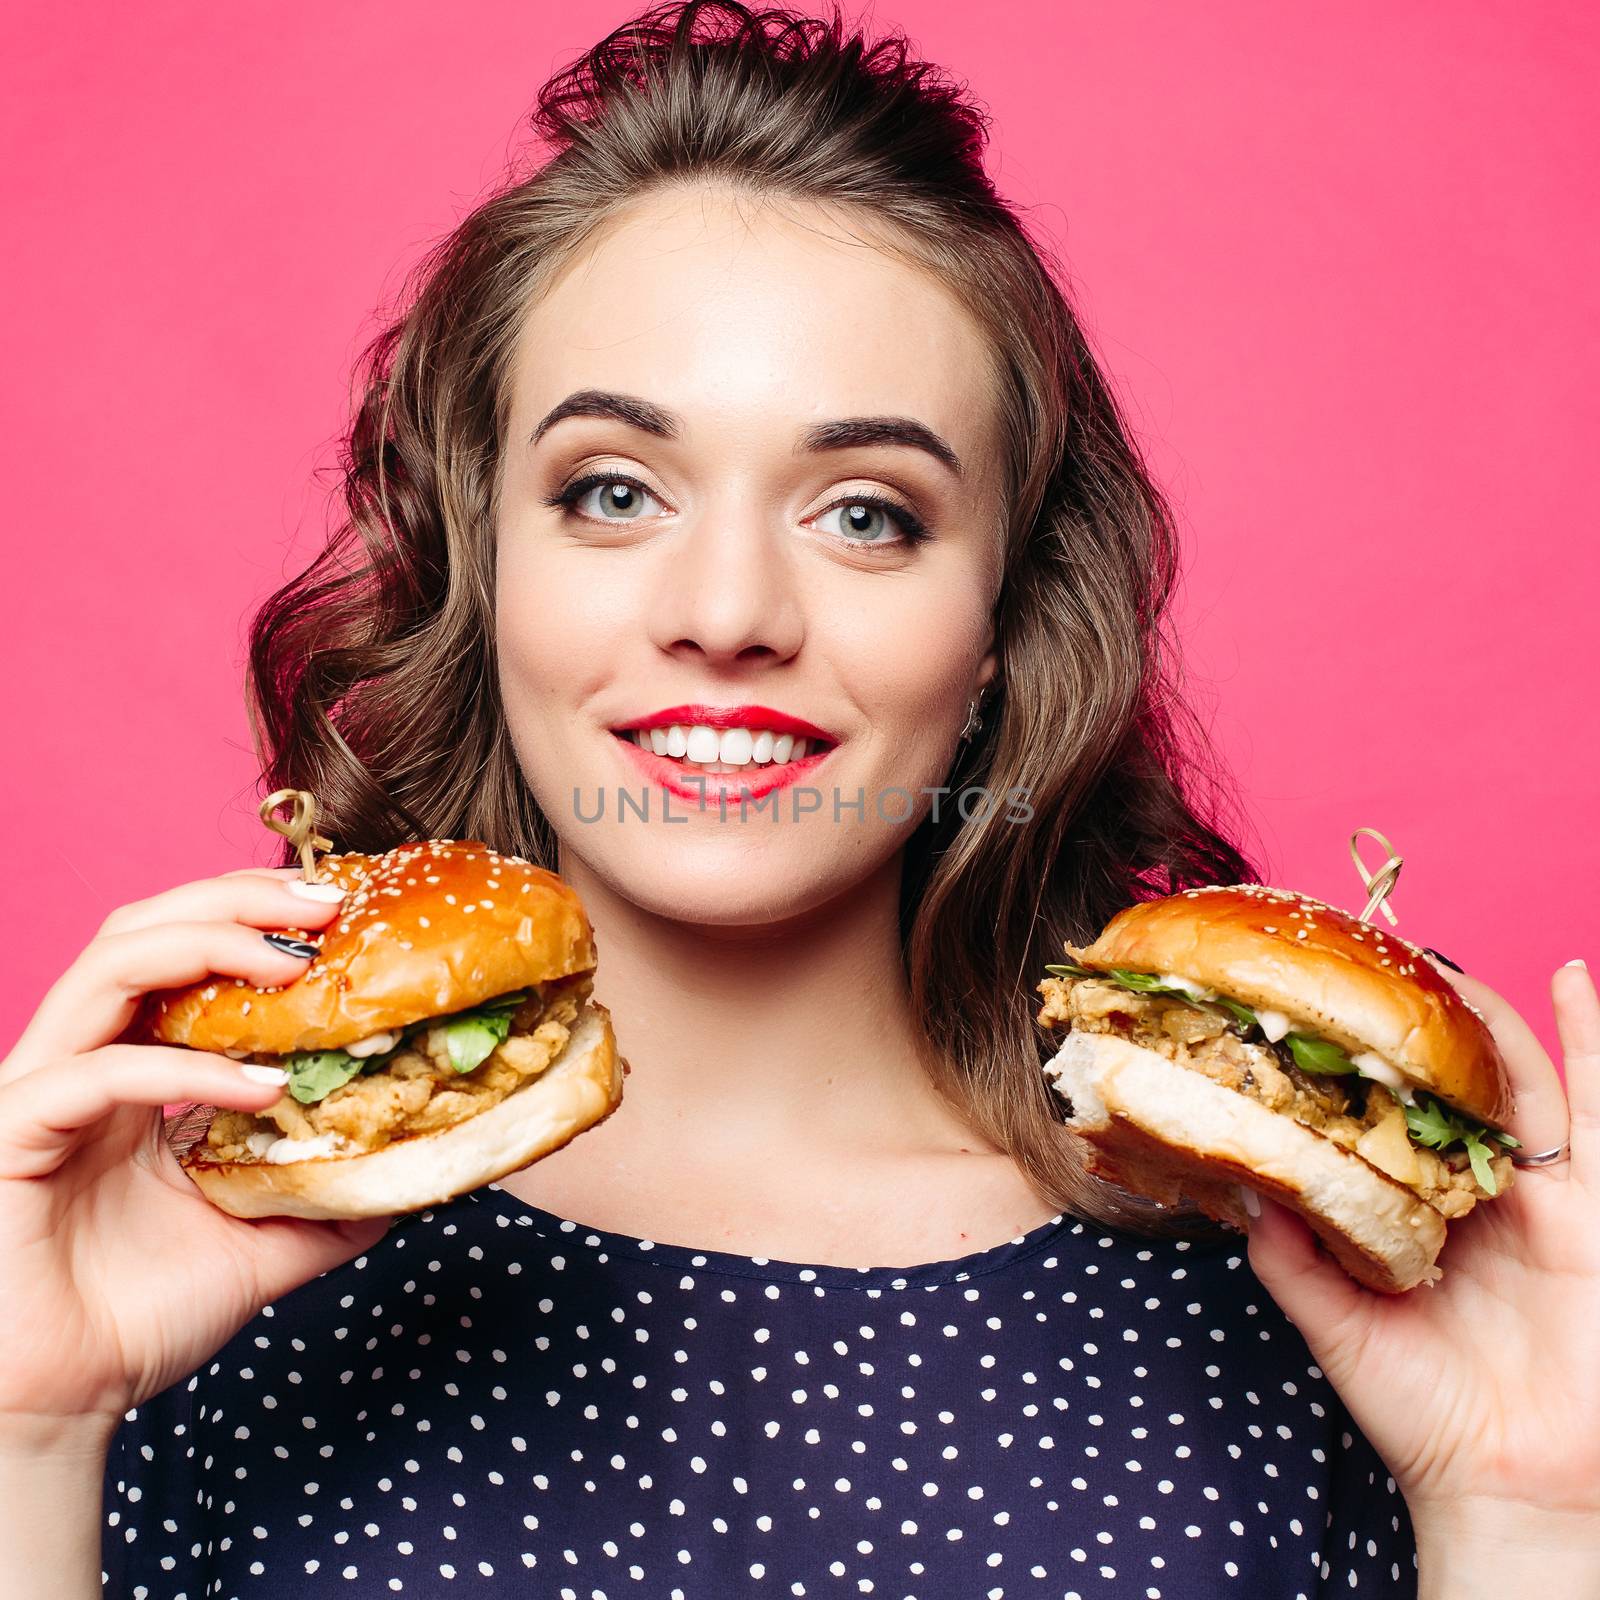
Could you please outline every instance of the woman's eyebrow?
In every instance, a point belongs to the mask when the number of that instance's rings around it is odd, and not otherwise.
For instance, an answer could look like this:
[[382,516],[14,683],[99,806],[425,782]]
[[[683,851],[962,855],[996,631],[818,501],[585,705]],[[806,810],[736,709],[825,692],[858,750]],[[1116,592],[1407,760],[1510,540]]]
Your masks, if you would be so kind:
[[[887,444],[901,445],[928,453],[959,478],[964,470],[951,445],[926,425],[908,417],[881,416],[836,419],[811,426],[802,435],[796,450],[808,452]],[[557,423],[569,417],[595,417],[612,419],[665,439],[677,439],[682,429],[677,416],[648,400],[611,391],[587,389],[569,394],[546,415],[533,432],[529,445],[534,445]]]

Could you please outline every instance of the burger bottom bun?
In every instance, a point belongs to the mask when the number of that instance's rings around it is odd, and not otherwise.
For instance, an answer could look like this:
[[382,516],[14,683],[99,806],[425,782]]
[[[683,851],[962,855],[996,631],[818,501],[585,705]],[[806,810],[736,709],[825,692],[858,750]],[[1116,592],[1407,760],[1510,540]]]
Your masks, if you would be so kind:
[[622,1068],[606,1007],[590,1000],[581,1009],[564,1048],[543,1073],[487,1109],[435,1133],[402,1138],[369,1153],[317,1158],[282,1164],[207,1161],[203,1141],[181,1160],[185,1170],[208,1199],[227,1213],[243,1218],[281,1215],[317,1219],[358,1219],[410,1212],[445,1201],[499,1179],[562,1146],[609,1115],[622,1098]]
[[1443,1275],[1433,1264],[1445,1241],[1446,1221],[1415,1193],[1318,1132],[1211,1079],[1114,1035],[1073,1032],[1045,1070],[1073,1108],[1067,1124],[1087,1143],[1087,1170],[1141,1195],[1172,1205],[1185,1198],[1216,1219],[1248,1232],[1249,1219],[1235,1184],[1243,1183],[1300,1213],[1351,1277],[1373,1290],[1396,1294]]

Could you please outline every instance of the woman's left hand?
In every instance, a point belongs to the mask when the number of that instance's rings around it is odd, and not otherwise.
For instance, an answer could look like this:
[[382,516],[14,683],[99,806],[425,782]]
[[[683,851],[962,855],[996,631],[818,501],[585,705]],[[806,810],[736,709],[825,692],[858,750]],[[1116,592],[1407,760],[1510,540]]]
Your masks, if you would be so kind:
[[[1394,1296],[1371,1292],[1344,1275],[1299,1216],[1264,1197],[1248,1238],[1250,1265],[1301,1334],[1354,1419],[1389,1467],[1412,1515],[1424,1594],[1600,1593],[1600,999],[1587,968],[1574,964],[1557,970],[1550,985],[1565,1064],[1566,1088],[1530,1027],[1506,1001],[1474,978],[1439,969],[1484,1016],[1510,1068],[1522,1155],[1571,1144],[1570,1161],[1518,1169],[1508,1191],[1452,1223],[1439,1262],[1443,1280]],[[1514,1561],[1525,1591],[1507,1587],[1507,1561]]]

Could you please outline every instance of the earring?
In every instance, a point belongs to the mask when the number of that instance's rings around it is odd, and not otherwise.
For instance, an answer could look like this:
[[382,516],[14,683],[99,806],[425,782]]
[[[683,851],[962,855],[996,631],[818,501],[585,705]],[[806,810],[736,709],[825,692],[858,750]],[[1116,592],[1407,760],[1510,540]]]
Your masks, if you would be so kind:
[[979,710],[980,701],[976,699],[970,699],[968,705],[968,712],[966,721],[959,735],[959,742],[965,743],[971,740],[981,727],[982,719]]

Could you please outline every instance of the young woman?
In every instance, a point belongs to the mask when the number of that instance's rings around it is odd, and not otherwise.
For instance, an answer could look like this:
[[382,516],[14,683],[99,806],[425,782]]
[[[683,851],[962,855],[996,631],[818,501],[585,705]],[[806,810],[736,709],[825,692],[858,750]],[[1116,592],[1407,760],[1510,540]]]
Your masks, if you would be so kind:
[[[198,1197],[162,1140],[160,1105],[188,1099],[257,1111],[280,1092],[222,1058],[122,1042],[139,993],[213,973],[292,983],[298,964],[260,934],[336,915],[289,871],[248,871],[185,885],[115,912],[51,992],[0,1072],[0,1575],[7,1593],[122,1596],[523,1592],[555,1596],[1168,1596],[1414,1593],[1588,1592],[1600,1584],[1600,1130],[1600,1000],[1581,966],[1552,980],[1572,1104],[1527,1026],[1481,982],[1453,980],[1487,1014],[1515,1072],[1526,1150],[1571,1149],[1451,1235],[1442,1287],[1388,1300],[1352,1286],[1292,1216],[1267,1205],[1248,1241],[1089,1179],[1042,1087],[1033,987],[1044,962],[1140,895],[1256,875],[1221,833],[1161,628],[1176,563],[1171,525],[1042,252],[983,178],[981,115],[895,38],[869,48],[837,23],[695,3],[647,14],[545,87],[537,116],[550,160],[474,212],[425,266],[408,312],[374,345],[348,449],[348,527],[256,620],[251,684],[267,784],[312,789],[342,849],[378,850],[415,836],[476,836],[559,869],[585,900],[601,956],[596,986],[633,1068],[622,1110],[571,1146],[505,1181],[390,1226],[232,1220]],[[718,805],[773,756],[820,799],[816,807]],[[709,727],[660,753],[640,748],[640,723]]]

